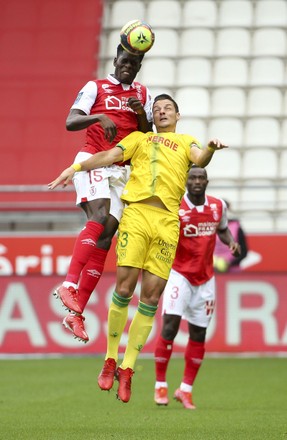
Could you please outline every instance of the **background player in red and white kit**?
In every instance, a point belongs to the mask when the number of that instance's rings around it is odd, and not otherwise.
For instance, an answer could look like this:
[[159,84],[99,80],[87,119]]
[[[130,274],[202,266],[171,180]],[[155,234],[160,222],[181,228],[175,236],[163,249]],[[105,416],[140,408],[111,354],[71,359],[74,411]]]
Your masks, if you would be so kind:
[[[122,214],[123,206],[120,196],[127,180],[127,170],[123,163],[86,172],[76,173],[73,180],[77,195],[77,205],[83,209],[87,217],[87,223],[76,240],[71,261],[67,275],[63,285],[56,289],[55,296],[59,297],[70,313],[64,319],[63,323],[65,327],[72,331],[77,338],[85,342],[89,339],[85,329],[83,312],[87,303],[101,276],[111,241],[117,229]],[[119,44],[114,62],[115,69],[113,74],[109,74],[107,78],[89,81],[80,91],[69,113],[66,123],[67,129],[72,131],[86,129],[86,140],[85,144],[75,158],[75,164],[82,161],[99,151],[108,150],[115,146],[119,141],[132,132],[138,130],[144,132],[150,131],[152,127],[151,98],[149,90],[144,86],[134,80],[141,67],[143,56],[135,56],[128,53]]]
[[189,173],[187,181],[187,191],[182,200],[179,213],[180,223],[180,235],[176,255],[168,281],[164,291],[162,308],[163,318],[162,330],[155,347],[155,361],[156,379],[154,400],[159,405],[168,405],[168,385],[166,381],[166,374],[173,347],[173,342],[177,334],[182,318],[188,320],[189,337],[185,351],[185,365],[183,377],[180,386],[174,393],[174,398],[181,403],[188,409],[195,409],[192,399],[192,387],[204,357],[206,330],[212,316],[215,304],[215,286],[213,262],[213,253],[217,234],[223,243],[229,246],[230,252],[235,255],[240,255],[240,245],[235,242],[229,229],[226,211],[226,206],[223,200],[204,194],[208,183],[206,170],[193,165]]

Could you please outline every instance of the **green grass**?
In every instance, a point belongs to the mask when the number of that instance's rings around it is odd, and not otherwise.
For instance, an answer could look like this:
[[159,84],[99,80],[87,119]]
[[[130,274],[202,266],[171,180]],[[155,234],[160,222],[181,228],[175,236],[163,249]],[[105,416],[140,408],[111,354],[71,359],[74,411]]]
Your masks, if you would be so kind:
[[[126,404],[116,400],[116,384],[111,392],[100,391],[97,385],[97,377],[103,362],[102,358],[83,357],[75,358],[28,360],[0,360],[0,440],[65,440],[178,440],[220,440],[287,439],[287,358],[257,358],[253,359],[223,358],[206,358],[203,364],[194,387],[194,400],[197,406],[195,411],[186,410],[172,398],[168,407],[158,407],[153,403],[154,365],[152,360],[139,358],[133,381],[133,394],[130,402]],[[181,379],[183,364],[183,359],[171,359],[168,375],[170,394],[177,388]]]

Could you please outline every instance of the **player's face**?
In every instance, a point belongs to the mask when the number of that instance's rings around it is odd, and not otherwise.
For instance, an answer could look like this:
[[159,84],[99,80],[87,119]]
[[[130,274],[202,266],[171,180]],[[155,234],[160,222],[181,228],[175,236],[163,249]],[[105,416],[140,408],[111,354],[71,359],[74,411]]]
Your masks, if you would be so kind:
[[167,99],[163,99],[155,102],[153,108],[153,117],[154,123],[158,131],[175,131],[176,124],[179,118],[179,114],[176,110],[174,106],[173,102]]
[[122,52],[118,57],[114,59],[114,64],[115,70],[114,75],[116,79],[122,83],[128,84],[132,84],[132,83],[135,78],[141,67],[141,63],[139,57],[130,54],[126,52]]
[[194,168],[190,170],[187,181],[187,189],[190,194],[195,196],[198,195],[203,195],[205,192],[208,182],[207,176],[205,170],[201,168]]

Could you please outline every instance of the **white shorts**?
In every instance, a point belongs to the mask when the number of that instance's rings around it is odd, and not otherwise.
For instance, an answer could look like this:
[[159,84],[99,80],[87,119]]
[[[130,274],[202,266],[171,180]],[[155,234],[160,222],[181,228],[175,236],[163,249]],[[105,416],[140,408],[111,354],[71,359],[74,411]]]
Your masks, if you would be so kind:
[[[78,207],[81,202],[90,201],[98,199],[111,199],[110,214],[112,215],[119,221],[122,215],[124,204],[121,200],[120,197],[126,184],[128,172],[124,166],[112,165],[108,167],[97,168],[97,169],[85,172],[76,172],[74,175],[73,181],[77,195],[76,203]],[[84,152],[79,152],[75,158],[74,163],[82,162],[92,156],[92,154]]]
[[182,318],[197,326],[207,328],[213,313],[215,305],[215,278],[213,277],[204,284],[197,286],[191,285],[188,280],[176,271],[172,269],[170,273],[169,278],[164,291],[162,309],[162,314],[169,314],[182,316]]

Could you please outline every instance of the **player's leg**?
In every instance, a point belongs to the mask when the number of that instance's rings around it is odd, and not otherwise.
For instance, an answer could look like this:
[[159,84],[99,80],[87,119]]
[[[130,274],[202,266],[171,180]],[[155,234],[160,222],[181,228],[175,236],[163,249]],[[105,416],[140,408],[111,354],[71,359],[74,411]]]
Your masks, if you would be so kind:
[[112,388],[116,371],[116,366],[118,358],[118,350],[122,334],[124,330],[128,317],[128,305],[132,298],[133,293],[136,286],[139,273],[139,269],[130,267],[117,267],[117,280],[116,289],[113,294],[111,303],[109,307],[108,316],[107,341],[107,350],[104,365],[98,377],[98,385],[103,390],[108,390]]
[[[83,209],[87,218],[87,223],[78,236],[75,243],[71,260],[64,284],[55,291],[55,295],[60,298],[65,306],[71,311],[82,314],[83,310],[78,302],[78,283],[83,268],[89,260],[90,256],[94,251],[97,242],[104,229],[104,226],[108,218],[110,206],[110,193],[107,173],[104,168],[92,171],[75,173],[74,183],[77,194],[77,205]],[[79,153],[76,158],[78,162],[85,159],[91,155],[84,153]]]
[[183,403],[183,406],[188,409],[194,409],[195,407],[192,401],[192,397],[193,385],[197,376],[203,361],[205,352],[205,345],[206,331],[213,313],[215,302],[215,285],[214,278],[213,278],[200,286],[193,286],[193,293],[191,302],[188,309],[185,313],[185,317],[188,321],[189,333],[189,339],[185,351],[185,364],[183,377],[179,388],[175,394],[175,398]]
[[152,328],[158,305],[158,302],[167,281],[147,271],[143,271],[142,276],[141,294],[137,310],[130,325],[128,335],[128,341],[123,360],[117,372],[119,383],[118,392],[118,398],[124,402],[128,402],[130,400],[131,392],[131,379],[134,372],[134,366],[138,356],[145,344]]
[[118,227],[118,220],[111,215],[109,215],[105,228],[98,241],[96,246],[90,256],[88,261],[82,270],[82,273],[78,289],[78,302],[82,310],[84,310],[89,299],[92,293],[95,289],[97,285],[101,278],[103,271],[108,252],[111,246],[112,240],[116,232]]
[[[96,246],[93,250],[87,263],[83,269],[81,274],[81,278],[79,286],[79,291],[78,300],[81,308],[84,310],[90,296],[96,287],[102,275],[107,255],[111,246],[112,240],[117,230],[119,222],[122,216],[124,205],[120,198],[127,180],[127,171],[125,167],[113,165],[106,170],[106,175],[108,179],[109,189],[110,202],[109,213],[110,213],[104,226],[104,230],[98,240]],[[102,186],[101,191],[106,190]]]
[[[137,258],[140,258],[143,270],[142,277],[141,293],[138,308],[129,328],[128,341],[123,360],[118,372],[127,371],[132,372],[137,358],[140,352],[144,346],[152,328],[160,297],[165,287],[174,257],[178,239],[178,221],[177,217],[161,209],[143,205],[133,207],[134,216],[138,216],[139,223],[136,240],[131,242],[138,247],[139,242],[141,246],[138,249],[138,253]],[[126,402],[130,399],[130,380],[124,382],[122,387],[120,379],[118,394],[120,399]]]
[[188,302],[190,294],[189,282],[181,275],[177,271],[171,270],[167,284],[163,294],[163,301],[162,306],[163,316],[161,333],[157,340],[154,353],[155,357],[155,369],[156,379],[154,397],[155,402],[159,405],[168,405],[168,385],[166,380],[166,376],[169,362],[172,354],[174,337],[176,337],[185,307],[185,303]]

